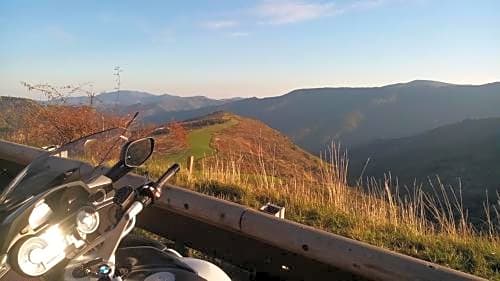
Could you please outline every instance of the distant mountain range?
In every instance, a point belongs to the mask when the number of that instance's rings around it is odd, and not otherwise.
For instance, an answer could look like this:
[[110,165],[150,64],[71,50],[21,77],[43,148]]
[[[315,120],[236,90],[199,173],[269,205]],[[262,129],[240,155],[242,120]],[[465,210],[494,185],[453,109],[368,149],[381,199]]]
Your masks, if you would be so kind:
[[302,147],[314,153],[324,150],[331,141],[339,141],[350,147],[369,143],[378,139],[386,139],[410,136],[441,126],[472,118],[500,117],[500,82],[476,86],[447,84],[442,82],[417,80],[407,83],[396,84],[380,87],[358,88],[325,88],[296,90],[282,96],[267,98],[253,98],[224,103],[220,105],[203,107],[192,110],[161,112],[157,114],[148,114],[146,120],[155,123],[160,123],[170,120],[182,120],[204,115],[216,111],[227,111],[244,116],[258,119],[289,136]]
[[[167,112],[174,111],[192,110],[206,107],[222,105],[229,102],[240,100],[240,98],[226,99],[213,99],[201,96],[184,97],[166,94],[157,95],[146,92],[137,91],[121,90],[122,91],[105,92],[94,97],[93,104],[97,107],[106,110],[110,110],[121,113],[126,113],[140,111],[142,119],[151,116],[159,116]],[[86,96],[79,96],[66,99],[66,103],[73,105],[90,105],[90,98]]]
[[367,145],[360,146],[350,151],[350,180],[353,184],[361,177],[382,179],[390,173],[393,177],[398,179],[400,186],[406,185],[412,187],[414,182],[422,184],[429,190],[429,177],[436,185],[438,176],[443,183],[453,185],[458,191],[459,179],[463,188],[464,205],[471,210],[472,214],[481,214],[487,190],[492,204],[497,200],[496,192],[500,192],[500,118],[488,118],[486,119],[467,120],[453,124],[440,127],[412,137],[377,141]]

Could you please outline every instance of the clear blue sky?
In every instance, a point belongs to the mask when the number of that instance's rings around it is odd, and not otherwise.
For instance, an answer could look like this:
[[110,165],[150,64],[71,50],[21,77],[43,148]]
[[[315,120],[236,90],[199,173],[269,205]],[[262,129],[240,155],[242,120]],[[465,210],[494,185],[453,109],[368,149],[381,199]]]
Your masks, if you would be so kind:
[[500,1],[432,0],[273,0],[119,1],[48,1],[0,0],[0,95],[27,95],[18,81],[43,82],[58,84],[92,82],[96,91],[109,90],[114,86],[113,67],[118,64],[122,69],[122,89],[134,89],[160,93],[171,93],[185,96],[198,94],[216,97],[281,95],[294,88],[332,86],[369,86],[420,79],[440,80],[445,82],[478,84],[500,80]]

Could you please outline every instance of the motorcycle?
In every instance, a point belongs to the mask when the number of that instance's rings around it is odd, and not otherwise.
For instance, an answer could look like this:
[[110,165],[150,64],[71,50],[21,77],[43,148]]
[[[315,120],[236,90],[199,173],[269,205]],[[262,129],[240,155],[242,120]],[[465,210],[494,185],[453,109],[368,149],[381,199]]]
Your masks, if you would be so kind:
[[166,184],[179,170],[179,164],[174,164],[156,181],[147,180],[142,185],[133,187],[120,180],[131,171],[145,163],[151,156],[154,150],[155,140],[149,137],[129,140],[127,128],[113,128],[76,140],[51,151],[43,153],[28,165],[5,187],[0,195],[0,281],[15,280],[139,281],[164,281],[183,280],[230,281],[228,275],[216,265],[206,261],[183,256],[155,241],[130,234],[134,227],[139,213],[157,200]]

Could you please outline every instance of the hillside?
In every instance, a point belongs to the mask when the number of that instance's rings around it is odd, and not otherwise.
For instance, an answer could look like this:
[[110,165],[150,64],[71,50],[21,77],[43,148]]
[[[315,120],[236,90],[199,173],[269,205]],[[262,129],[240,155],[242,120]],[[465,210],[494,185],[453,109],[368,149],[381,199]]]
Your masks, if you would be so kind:
[[[188,132],[184,144],[178,145],[176,149],[161,153],[170,160],[184,163],[188,156],[193,155],[199,164],[203,161],[212,162],[216,161],[222,162],[231,162],[241,170],[250,174],[263,174],[263,168],[272,168],[275,174],[281,176],[303,175],[307,172],[316,172],[319,166],[319,159],[297,147],[290,139],[259,121],[223,112],[219,112],[205,116],[189,120],[179,123]],[[174,134],[157,134],[156,137],[160,147],[165,147],[167,143],[171,145],[178,136]]]
[[36,106],[38,106],[36,102],[32,100],[23,98],[13,97],[0,96],[0,138],[2,138],[2,135],[11,132],[15,130],[19,127],[19,123],[21,119],[22,114]]
[[486,198],[486,190],[492,202],[496,200],[496,194],[500,189],[500,118],[489,118],[487,119],[471,119],[438,128],[415,136],[404,138],[378,141],[353,149],[350,153],[350,180],[353,184],[360,176],[367,160],[369,160],[362,177],[374,177],[380,179],[390,172],[393,176],[398,178],[400,185],[412,186],[414,181],[423,184],[429,190],[428,178],[434,179],[438,175],[443,183],[458,187],[460,178],[465,207],[469,208],[472,215],[478,217],[483,211],[482,203]]
[[333,140],[340,141],[347,146],[354,146],[371,142],[378,139],[397,138],[414,135],[441,126],[461,121],[468,118],[500,117],[498,106],[500,102],[500,83],[494,83],[477,86],[463,85],[456,85],[431,81],[415,81],[408,83],[390,85],[382,87],[362,88],[328,88],[295,90],[283,96],[259,99],[255,98],[242,100],[213,107],[207,107],[196,110],[164,113],[151,115],[146,120],[158,123],[174,119],[181,120],[198,116],[221,110],[232,112],[239,115],[258,119],[288,136],[303,148],[315,153],[322,150]]

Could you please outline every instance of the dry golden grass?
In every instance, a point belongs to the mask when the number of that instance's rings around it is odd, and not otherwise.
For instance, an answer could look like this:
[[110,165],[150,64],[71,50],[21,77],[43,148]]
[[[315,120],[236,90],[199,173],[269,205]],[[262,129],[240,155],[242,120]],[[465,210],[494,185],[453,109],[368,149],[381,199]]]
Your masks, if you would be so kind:
[[[296,176],[283,177],[278,173],[263,153],[254,153],[254,159],[247,158],[243,165],[240,156],[235,155],[232,159],[213,157],[202,159],[198,164],[197,171],[190,175],[184,170],[177,179],[177,184],[214,196],[257,208],[268,201],[286,206],[287,218],[296,221],[402,253],[491,279],[500,280],[500,242],[498,230],[500,219],[497,212],[489,213],[485,216],[487,223],[485,228],[478,230],[469,222],[465,211],[462,206],[460,195],[449,190],[442,184],[438,185],[433,193],[426,193],[418,186],[402,193],[389,175],[381,184],[374,180],[369,183],[367,188],[347,186],[347,172],[348,166],[347,155],[337,147],[333,146],[323,158],[329,160],[320,164],[319,173],[309,174],[298,167],[291,174]],[[168,164],[158,159],[148,164],[147,169],[152,175],[158,175]],[[250,164],[253,171],[248,172]]]

